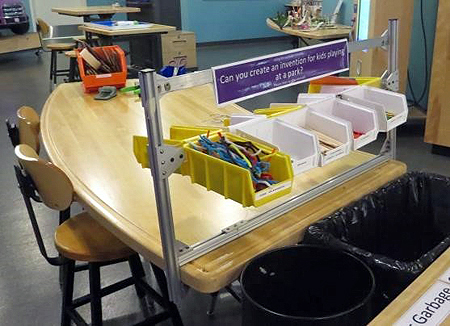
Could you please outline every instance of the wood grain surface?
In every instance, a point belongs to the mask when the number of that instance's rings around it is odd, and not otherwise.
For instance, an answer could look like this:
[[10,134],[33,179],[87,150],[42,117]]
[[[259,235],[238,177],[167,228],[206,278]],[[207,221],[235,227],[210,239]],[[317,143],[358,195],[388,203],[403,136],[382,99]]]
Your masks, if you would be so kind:
[[96,15],[107,14],[126,13],[141,12],[140,8],[136,7],[130,7],[108,6],[81,6],[79,7],[58,7],[52,8],[52,12],[56,12],[56,13],[65,15],[74,16],[79,16],[77,17],[83,16]]
[[157,24],[153,24],[151,27],[141,28],[122,29],[118,30],[111,30],[104,28],[99,27],[95,27],[84,25],[79,26],[79,29],[85,32],[89,32],[100,35],[109,36],[133,35],[140,34],[146,34],[165,33],[176,30],[176,27],[172,26],[163,25]]
[[267,18],[266,23],[269,28],[270,28],[285,34],[296,36],[304,38],[324,40],[326,39],[330,39],[347,38],[352,30],[350,26],[341,25],[337,25],[337,28],[333,29],[320,29],[316,31],[305,31],[294,29],[288,26],[281,29],[271,20]]
[[[132,149],[132,135],[146,135],[143,110],[137,97],[127,94],[121,94],[109,101],[95,101],[93,95],[84,94],[80,83],[61,84],[50,96],[45,104],[41,118],[41,131],[43,142],[51,160],[68,175],[73,184],[77,198],[87,209],[90,214],[125,243],[154,263],[163,266],[162,254],[152,182],[150,171],[142,169],[134,157]],[[243,264],[256,255],[275,246],[295,243],[299,238],[303,227],[382,185],[405,172],[404,163],[391,162],[347,183],[327,195],[323,196],[280,218],[182,267],[181,272],[183,281],[201,292],[215,292],[238,276]],[[190,245],[217,235],[225,228],[241,220],[249,219],[279,204],[294,195],[299,194],[339,173],[370,159],[372,155],[359,152],[354,153],[323,168],[318,168],[296,177],[294,181],[293,193],[261,207],[244,208],[237,203],[190,182],[189,178],[175,174],[170,177],[171,198],[177,239]],[[191,125],[218,126],[225,115],[235,113],[250,114],[238,105],[229,105],[220,109],[216,107],[213,91],[210,84],[166,95],[161,102],[164,134],[168,138],[170,125]]]
[[448,18],[450,14],[450,1],[440,1],[439,4],[435,40],[430,89],[428,104],[427,117],[425,135],[425,142],[432,143],[438,145],[450,147],[450,112],[449,108],[450,98],[450,24],[448,24]]
[[[379,38],[388,28],[388,23],[389,19],[398,19],[398,26],[399,34],[398,47],[399,51],[398,56],[398,63],[400,87],[400,92],[404,93],[406,90],[407,71],[409,60],[412,19],[414,7],[414,0],[399,0],[395,1],[387,0],[372,0],[370,6],[369,38]],[[366,51],[360,51],[351,54],[350,69],[350,76],[368,76],[380,77],[387,68],[387,51],[381,48],[377,48]],[[358,61],[362,61],[360,75],[358,75],[358,68],[357,70]]]

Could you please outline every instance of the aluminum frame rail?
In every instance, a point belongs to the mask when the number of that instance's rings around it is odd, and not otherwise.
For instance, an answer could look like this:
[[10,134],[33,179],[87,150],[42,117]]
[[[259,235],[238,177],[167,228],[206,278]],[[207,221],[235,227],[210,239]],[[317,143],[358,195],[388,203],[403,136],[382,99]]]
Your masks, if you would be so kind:
[[[184,245],[176,240],[171,205],[168,178],[182,163],[184,156],[183,150],[165,145],[164,146],[161,121],[160,98],[167,93],[206,84],[213,82],[213,75],[210,69],[181,76],[166,78],[159,76],[152,68],[140,71],[139,76],[142,98],[142,106],[144,107],[148,138],[148,154],[153,178],[162,246],[170,300],[176,303],[180,302],[182,291],[179,267],[243,235],[268,222],[309,201],[355,177],[391,159],[396,157],[396,133],[395,129],[388,132],[386,138],[379,155],[356,167],[336,176],[325,182],[249,220],[238,222],[228,227],[216,236],[191,246]],[[398,20],[389,20],[388,30],[379,38],[349,43],[348,47],[349,53],[361,50],[387,46],[388,54],[388,69],[383,75],[383,84],[385,88],[394,90],[398,82]]]

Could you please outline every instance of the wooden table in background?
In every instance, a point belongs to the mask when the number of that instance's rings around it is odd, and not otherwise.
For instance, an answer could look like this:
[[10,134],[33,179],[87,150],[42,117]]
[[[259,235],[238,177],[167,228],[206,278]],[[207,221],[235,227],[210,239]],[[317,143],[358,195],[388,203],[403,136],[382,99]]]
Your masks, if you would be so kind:
[[[131,247],[158,266],[163,267],[162,249],[159,232],[156,206],[150,170],[140,168],[133,154],[132,135],[146,135],[144,112],[138,97],[119,93],[117,97],[108,101],[95,101],[92,94],[84,94],[80,83],[61,84],[49,97],[44,107],[41,118],[41,132],[44,145],[51,160],[65,172],[73,183],[78,201],[102,224]],[[181,276],[184,283],[201,292],[208,293],[215,292],[237,279],[245,263],[257,255],[270,249],[297,243],[301,238],[305,227],[405,173],[406,165],[396,161],[389,161],[286,214],[231,242],[181,267]],[[318,184],[341,172],[368,160],[372,155],[360,152],[355,152],[322,168],[317,168],[295,177],[292,193],[261,207],[245,207],[191,182],[189,177],[174,174],[169,178],[176,236],[179,241],[191,245],[217,235],[225,228],[241,220],[249,219]],[[216,107],[213,90],[210,84],[164,95],[161,102],[163,130],[168,138],[170,125],[220,125],[220,116],[234,113],[249,114],[246,110],[236,104],[220,108]]]
[[437,154],[442,154],[450,156],[450,110],[449,108],[450,98],[450,25],[447,21],[450,14],[450,1],[440,1],[439,4],[434,47],[430,89],[427,114],[425,137],[426,142],[433,144],[433,152]]
[[351,26],[340,25],[336,25],[337,28],[331,29],[319,29],[315,31],[307,31],[296,29],[291,28],[293,27],[288,26],[281,29],[269,18],[266,21],[267,26],[272,29],[282,33],[296,37],[304,43],[304,44],[309,45],[304,39],[327,40],[331,40],[343,38],[348,38],[352,30]]
[[37,49],[41,48],[41,44],[37,33],[29,33],[22,35],[16,35],[0,36],[0,54],[21,51],[26,50]]
[[62,7],[52,8],[52,12],[59,13],[57,14],[79,17],[83,17],[84,22],[88,22],[92,20],[92,16],[98,15],[101,20],[110,20],[114,14],[121,13],[131,13],[140,12],[142,9],[135,7],[109,6],[84,6],[80,7]]
[[[79,26],[79,29],[85,32],[88,42],[94,35],[99,37],[101,45],[109,45],[119,41],[129,41],[135,39],[147,39],[150,44],[150,53],[148,55],[152,62],[152,68],[158,69],[162,67],[162,57],[161,34],[165,34],[171,31],[175,31],[177,27],[158,24],[152,24],[152,27],[140,28],[132,28],[128,29],[112,30],[105,28],[87,25],[83,25]],[[145,65],[142,63],[132,62],[132,64]]]

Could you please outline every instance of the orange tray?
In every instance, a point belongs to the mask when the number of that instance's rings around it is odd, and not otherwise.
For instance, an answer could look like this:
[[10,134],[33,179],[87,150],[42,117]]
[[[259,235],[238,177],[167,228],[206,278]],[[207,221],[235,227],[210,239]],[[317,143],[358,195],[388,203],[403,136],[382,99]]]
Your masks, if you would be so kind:
[[[114,49],[118,53],[120,57],[120,61],[122,70],[119,72],[96,75],[86,75],[84,67],[84,61],[80,55],[79,50],[76,50],[78,64],[80,76],[83,83],[82,83],[85,93],[96,92],[100,87],[107,86],[114,86],[117,88],[121,88],[125,86],[127,77],[127,66],[124,52],[117,44],[112,46],[106,46],[101,48]],[[100,51],[100,47],[94,47],[93,50],[97,52]]]

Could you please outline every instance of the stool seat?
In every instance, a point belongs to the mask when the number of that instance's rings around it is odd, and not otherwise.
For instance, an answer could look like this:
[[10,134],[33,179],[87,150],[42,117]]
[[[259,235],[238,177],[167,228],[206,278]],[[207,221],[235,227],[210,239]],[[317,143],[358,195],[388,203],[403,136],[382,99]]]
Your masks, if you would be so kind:
[[[88,39],[84,36],[77,36],[72,38],[77,42],[86,42],[87,40]],[[94,40],[99,40],[99,37],[97,36],[92,36],[91,39]]]
[[51,50],[56,50],[60,51],[67,50],[72,50],[77,45],[74,43],[51,43],[46,46],[46,47]]
[[69,51],[67,51],[64,53],[66,57],[72,58],[76,58],[77,56],[76,57],[76,52],[73,50]]
[[109,261],[128,257],[136,253],[132,249],[127,246],[92,218],[89,214],[84,212],[72,217],[57,227],[55,234],[55,245],[60,254],[65,257],[76,261],[99,262]]

